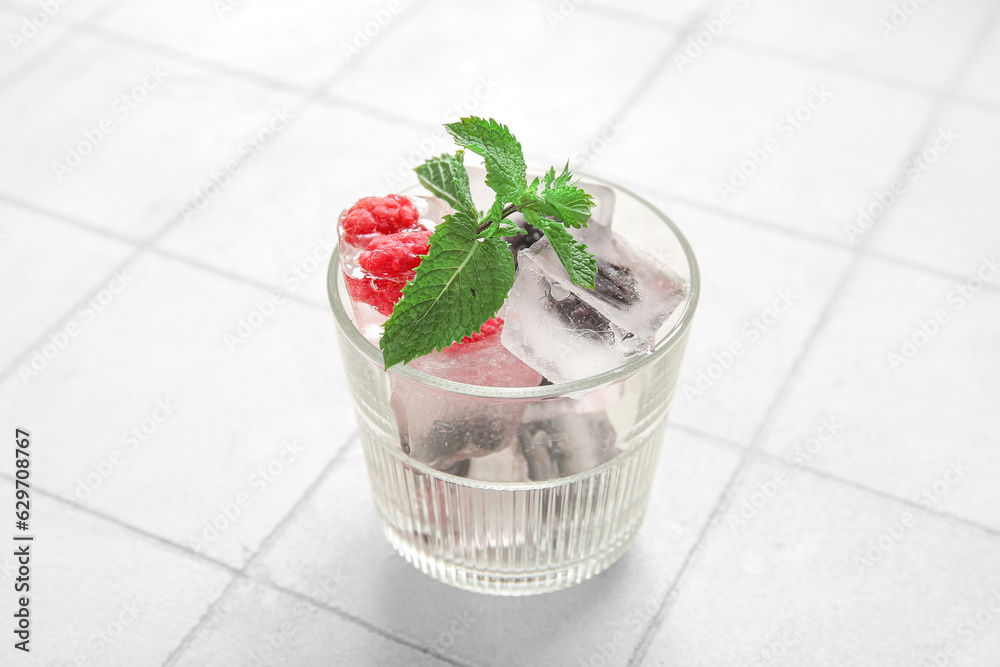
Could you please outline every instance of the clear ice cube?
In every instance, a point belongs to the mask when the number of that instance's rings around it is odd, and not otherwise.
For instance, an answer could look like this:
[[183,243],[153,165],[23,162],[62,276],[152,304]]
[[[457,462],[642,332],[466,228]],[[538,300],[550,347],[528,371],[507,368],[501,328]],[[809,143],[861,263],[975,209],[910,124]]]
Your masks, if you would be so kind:
[[579,237],[598,258],[597,290],[588,290],[572,284],[565,270],[548,241],[544,239],[519,254],[518,272],[508,300],[506,325],[502,334],[502,342],[512,353],[553,382],[568,382],[611,370],[652,349],[659,328],[683,300],[685,293],[683,280],[659,261],[632,246],[607,227],[595,226],[579,230]]
[[[390,373],[393,394],[392,401],[397,418],[402,448],[414,458],[439,470],[464,475],[468,468],[464,461],[488,455],[506,448],[515,440],[515,433],[524,411],[524,401],[485,400],[443,391],[409,379],[399,373]],[[538,386],[542,376],[503,347],[499,335],[494,334],[477,341],[463,343],[419,358],[409,363],[409,367],[446,380],[491,387],[521,387]]]

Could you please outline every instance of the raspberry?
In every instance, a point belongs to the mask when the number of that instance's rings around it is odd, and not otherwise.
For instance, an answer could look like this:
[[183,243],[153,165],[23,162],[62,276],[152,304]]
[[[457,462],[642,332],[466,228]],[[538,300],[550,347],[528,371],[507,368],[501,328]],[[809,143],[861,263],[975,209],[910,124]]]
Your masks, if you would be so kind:
[[408,231],[375,237],[358,258],[359,265],[367,272],[382,277],[400,277],[403,273],[414,270],[420,263],[422,256],[428,254],[430,231]]
[[345,242],[357,244],[361,237],[376,234],[390,234],[409,229],[419,229],[419,214],[412,201],[401,195],[392,194],[385,197],[367,197],[361,199],[343,213],[340,220]]
[[415,269],[429,250],[429,238],[431,233],[427,231],[407,231],[375,237],[358,257],[358,263],[367,275],[363,278],[346,277],[348,290],[352,298],[375,307],[383,315],[388,316],[392,314],[393,306],[401,299],[403,287],[415,276]]
[[464,337],[461,341],[454,343],[449,347],[444,350],[448,352],[458,352],[462,351],[461,346],[470,343],[478,342],[501,333],[504,322],[503,318],[489,318],[482,326],[479,332],[476,332],[469,336]]

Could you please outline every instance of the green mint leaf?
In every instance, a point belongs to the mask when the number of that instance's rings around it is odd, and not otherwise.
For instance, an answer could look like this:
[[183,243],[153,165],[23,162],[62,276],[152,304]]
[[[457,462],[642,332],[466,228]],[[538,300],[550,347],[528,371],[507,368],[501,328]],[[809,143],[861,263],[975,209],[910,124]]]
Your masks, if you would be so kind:
[[527,222],[539,229],[545,234],[560,261],[566,269],[571,281],[578,286],[590,289],[595,289],[595,281],[597,270],[597,258],[586,250],[587,246],[579,242],[571,235],[562,222],[543,217],[533,210],[524,208],[523,213]]
[[480,155],[485,159],[487,172],[486,184],[497,193],[498,198],[506,202],[518,201],[521,195],[527,189],[526,166],[521,145],[507,127],[492,119],[487,120],[472,116],[444,126],[459,144]]
[[471,194],[468,175],[463,163],[464,152],[460,150],[454,155],[445,154],[428,159],[425,163],[415,168],[419,180],[428,190],[448,203],[454,208],[474,216],[476,211]]
[[459,211],[447,217],[436,228],[430,239],[430,250],[416,269],[414,280],[403,288],[403,297],[395,306],[380,342],[386,368],[415,359],[436,349],[442,349],[476,331],[500,309],[513,283],[514,277],[513,258],[507,243],[498,238],[477,239],[477,218]]
[[540,195],[547,206],[542,206],[540,212],[562,220],[568,226],[577,227],[586,226],[591,216],[591,210],[595,204],[593,198],[582,189],[573,185],[561,185],[544,190]]
[[557,188],[569,184],[572,176],[569,170],[569,164],[567,162],[562,173],[557,178],[554,167],[550,168],[544,177],[545,189]]

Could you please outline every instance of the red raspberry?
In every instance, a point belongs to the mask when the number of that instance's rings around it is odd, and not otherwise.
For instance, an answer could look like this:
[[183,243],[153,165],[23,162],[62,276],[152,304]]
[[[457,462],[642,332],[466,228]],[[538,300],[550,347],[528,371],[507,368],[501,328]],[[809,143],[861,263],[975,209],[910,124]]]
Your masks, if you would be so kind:
[[464,337],[461,341],[454,343],[444,351],[451,352],[462,352],[461,346],[466,344],[480,341],[501,333],[504,322],[503,318],[489,318],[482,326],[479,332],[476,332],[469,336]]
[[399,277],[404,273],[415,269],[429,250],[428,241],[431,233],[427,231],[407,231],[376,237],[371,240],[366,250],[361,253],[358,259],[359,264],[366,272],[383,277]]
[[408,231],[375,237],[358,257],[358,263],[367,275],[363,278],[347,277],[348,291],[353,299],[372,305],[383,315],[390,316],[394,305],[401,299],[403,287],[415,276],[415,269],[429,250],[429,238],[431,233],[427,231]]
[[367,197],[361,199],[343,213],[340,220],[345,242],[357,244],[361,237],[376,234],[390,234],[409,229],[419,229],[419,214],[413,202],[404,196],[394,194],[384,197]]

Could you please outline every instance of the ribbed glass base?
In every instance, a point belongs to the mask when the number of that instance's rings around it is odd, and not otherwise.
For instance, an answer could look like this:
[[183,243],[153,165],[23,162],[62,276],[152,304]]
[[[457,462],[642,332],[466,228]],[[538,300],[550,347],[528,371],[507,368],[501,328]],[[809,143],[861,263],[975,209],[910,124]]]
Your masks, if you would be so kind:
[[644,517],[660,447],[658,441],[640,446],[583,475],[542,483],[515,485],[474,481],[414,466],[411,461],[368,439],[364,430],[362,439],[376,508],[386,537],[406,559],[431,577],[458,588],[497,595],[528,595],[554,591],[580,583],[606,569],[626,552],[634,540]]

